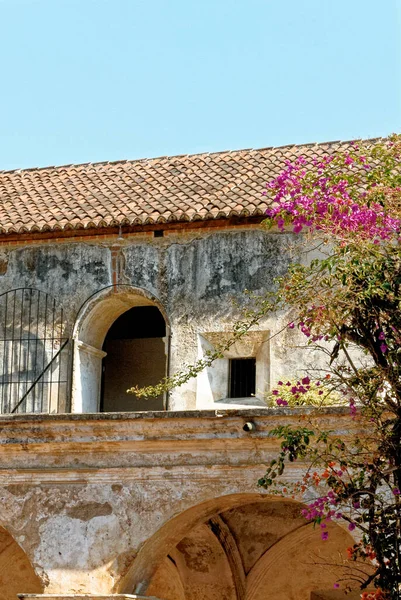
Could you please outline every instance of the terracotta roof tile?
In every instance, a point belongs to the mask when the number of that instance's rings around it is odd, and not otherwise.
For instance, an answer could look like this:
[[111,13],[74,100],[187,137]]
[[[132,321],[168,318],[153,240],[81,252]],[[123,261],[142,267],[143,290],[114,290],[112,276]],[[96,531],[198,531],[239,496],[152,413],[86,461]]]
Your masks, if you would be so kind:
[[313,156],[330,154],[341,148],[349,146],[352,142],[330,142],[330,143],[249,150],[230,151],[216,153],[103,163],[86,164],[0,172],[0,233],[19,233],[127,225],[227,218],[233,215],[244,216],[262,215],[266,209],[268,200],[262,195],[265,182],[280,173],[287,160],[293,160],[301,154],[311,163]]

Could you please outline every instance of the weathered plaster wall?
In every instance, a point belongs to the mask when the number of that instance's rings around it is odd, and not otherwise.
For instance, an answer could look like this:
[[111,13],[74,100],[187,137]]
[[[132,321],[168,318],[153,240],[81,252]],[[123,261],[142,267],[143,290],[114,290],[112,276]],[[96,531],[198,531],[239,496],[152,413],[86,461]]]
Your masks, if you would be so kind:
[[[238,411],[219,410],[219,393],[206,394],[201,381],[192,380],[170,395],[170,407],[178,412],[0,416],[0,524],[11,537],[18,562],[27,572],[2,591],[5,600],[13,600],[16,584],[19,592],[67,594],[153,593],[166,600],[259,600],[273,573],[278,582],[276,563],[288,551],[302,578],[301,593],[290,587],[285,591],[296,600],[308,600],[317,575],[315,568],[299,568],[300,551],[315,549],[315,539],[298,533],[305,522],[299,518],[299,502],[285,502],[261,493],[255,483],[279,448],[268,433],[276,425],[296,422],[304,410],[258,409]],[[246,302],[245,288],[259,293],[272,288],[274,277],[283,273],[292,257],[293,235],[240,227],[230,230],[168,233],[160,239],[144,233],[131,236],[9,246],[0,255],[0,293],[28,285],[52,294],[64,305],[72,325],[81,306],[75,329],[74,411],[96,410],[100,383],[103,340],[113,321],[124,311],[136,305],[156,305],[165,316],[167,332],[171,332],[171,367],[173,371],[200,356],[200,337],[208,342],[228,337]],[[258,376],[264,383],[290,376],[306,362],[294,331],[275,336],[292,318],[287,313],[266,317],[242,348],[232,349],[232,356],[253,354],[252,344],[265,344],[262,351],[254,348],[262,367]],[[321,425],[342,436],[359,425],[342,410],[332,409],[321,417]],[[336,528],[326,558],[342,552],[348,533]],[[287,471],[288,479],[298,479],[305,466],[297,462]],[[222,363],[214,372],[205,373],[207,387],[215,376],[224,379]],[[318,577],[320,587],[330,584],[336,573]],[[83,389],[92,390],[92,404],[83,405]],[[188,408],[201,407],[203,402],[216,410],[191,412]],[[242,429],[249,419],[256,425],[250,433]],[[280,550],[271,564],[271,547]],[[123,290],[103,289],[116,284]],[[226,365],[231,354],[221,360]]]
[[[255,484],[265,465],[277,452],[277,442],[268,436],[270,429],[280,424],[296,422],[300,410],[291,411],[262,409],[257,411],[156,413],[140,414],[19,416],[0,418],[0,522],[25,552],[47,593],[89,593],[106,594],[112,591],[145,593],[157,572],[169,554],[185,561],[198,527],[205,523],[215,531],[217,515],[221,515],[235,539],[247,574],[272,543],[300,524],[298,509],[287,506],[275,511],[271,503],[280,501],[260,493]],[[186,598],[203,598],[197,591],[205,577],[202,565],[198,570],[194,561],[181,569]],[[322,417],[322,425],[332,429],[340,436],[358,425],[342,411],[334,409]],[[298,478],[304,467],[298,462],[288,472],[289,479]],[[256,427],[253,433],[244,432],[242,425],[252,418]],[[206,533],[200,533],[206,547],[216,546],[205,538]],[[232,589],[229,573],[222,587]],[[256,507],[256,513],[246,509],[247,505]],[[303,587],[310,589],[312,576]],[[225,560],[217,548],[218,561]],[[242,506],[240,514],[233,511]],[[262,501],[264,509],[257,508]]]
[[35,244],[23,246],[9,247],[7,254],[7,269],[4,274],[0,275],[0,293],[19,287],[30,287],[37,288],[55,295],[62,303],[65,309],[72,317],[90,294],[111,283],[111,256],[110,249],[106,246],[69,242],[56,244],[58,243]]
[[[260,294],[272,288],[275,276],[284,273],[293,255],[294,235],[268,232],[259,226],[247,226],[211,232],[193,231],[170,232],[160,239],[148,234],[135,234],[119,239],[113,237],[96,240],[51,242],[12,246],[2,251],[4,268],[0,271],[0,293],[19,287],[34,287],[53,294],[62,304],[73,322],[79,309],[88,298],[107,286],[117,283],[144,289],[163,309],[171,327],[171,352],[170,367],[173,372],[198,357],[198,334],[205,332],[231,331],[236,320],[241,317],[241,309],[248,301],[243,292],[247,289]],[[288,334],[285,338],[273,337],[270,349],[269,370],[273,382],[284,376],[292,375],[304,359],[304,353],[294,351],[295,337]],[[192,380],[170,395],[169,403],[170,409],[201,408],[196,398],[196,381]],[[288,321],[288,315],[274,315],[263,320],[258,327],[274,334]],[[95,365],[92,370],[98,374],[99,368]],[[72,404],[79,407],[79,401]]]
[[289,246],[293,241],[293,235],[267,232],[257,228],[210,233],[186,234],[156,238],[141,235],[131,236],[119,242],[114,239],[100,241],[51,243],[9,247],[7,253],[7,269],[0,276],[0,291],[25,286],[39,288],[57,295],[73,315],[89,295],[113,283],[112,251],[118,251],[119,258],[117,266],[119,283],[130,284],[135,287],[144,288],[159,299],[176,321],[191,321],[206,318],[222,318],[234,313],[232,298],[237,297],[241,305],[245,302],[241,299],[244,289],[262,292],[271,287],[274,277],[283,272],[289,261]]

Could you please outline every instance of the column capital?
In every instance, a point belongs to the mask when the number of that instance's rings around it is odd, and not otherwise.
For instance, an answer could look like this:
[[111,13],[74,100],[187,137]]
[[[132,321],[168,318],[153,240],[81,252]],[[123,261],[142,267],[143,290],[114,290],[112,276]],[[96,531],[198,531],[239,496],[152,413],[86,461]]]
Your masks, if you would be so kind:
[[107,354],[107,353],[97,348],[79,340],[77,340],[76,343],[78,349],[90,354],[91,354],[99,358],[104,358]]

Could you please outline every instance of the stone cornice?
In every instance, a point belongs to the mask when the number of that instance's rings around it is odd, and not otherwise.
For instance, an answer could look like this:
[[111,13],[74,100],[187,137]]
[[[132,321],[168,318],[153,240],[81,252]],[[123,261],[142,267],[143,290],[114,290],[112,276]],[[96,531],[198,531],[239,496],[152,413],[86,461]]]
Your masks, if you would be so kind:
[[180,482],[184,480],[194,482],[232,482],[233,478],[237,481],[249,481],[253,486],[264,471],[266,464],[257,462],[257,464],[233,466],[225,465],[185,466],[176,464],[174,468],[170,467],[151,466],[147,468],[124,468],[62,469],[58,468],[6,469],[0,469],[0,486],[21,484],[34,485],[81,484],[116,484],[133,482],[146,484],[150,482],[169,482],[176,481]]
[[68,413],[56,414],[34,413],[6,414],[0,415],[0,426],[4,423],[13,423],[17,421],[25,421],[31,423],[35,422],[58,421],[68,422],[75,421],[117,421],[124,420],[167,419],[171,420],[180,419],[226,417],[234,417],[238,416],[245,417],[254,417],[308,415],[312,414],[349,416],[349,408],[338,406],[325,407],[317,409],[313,407],[307,407],[303,406],[292,408],[272,408],[268,407],[264,408],[217,410],[212,409],[208,410],[156,411],[100,413]]
[[[131,413],[56,415],[28,415],[4,416],[0,418],[0,479],[13,473],[16,479],[30,479],[29,473],[46,472],[51,479],[55,477],[54,473],[60,472],[70,480],[79,480],[81,476],[87,481],[89,471],[93,478],[116,478],[129,476],[127,470],[136,471],[135,477],[143,478],[139,470],[158,469],[171,473],[176,468],[181,475],[187,466],[190,470],[214,467],[220,469],[263,464],[277,453],[279,442],[270,436],[270,431],[277,425],[307,423],[300,416],[313,415],[317,412],[309,409],[247,409],[243,410]],[[332,408],[319,412],[319,425],[343,436],[358,430],[358,422],[350,418],[347,410]],[[250,421],[255,425],[251,432],[244,431],[244,424]]]

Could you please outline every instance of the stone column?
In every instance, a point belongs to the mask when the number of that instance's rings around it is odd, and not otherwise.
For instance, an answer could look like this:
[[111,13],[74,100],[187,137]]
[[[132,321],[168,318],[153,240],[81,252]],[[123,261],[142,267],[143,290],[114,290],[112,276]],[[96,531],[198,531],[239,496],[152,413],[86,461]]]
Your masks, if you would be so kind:
[[72,407],[71,412],[76,413],[94,413],[99,412],[99,407],[101,387],[102,364],[102,360],[106,353],[90,345],[78,340],[74,340],[74,356],[72,386]]

